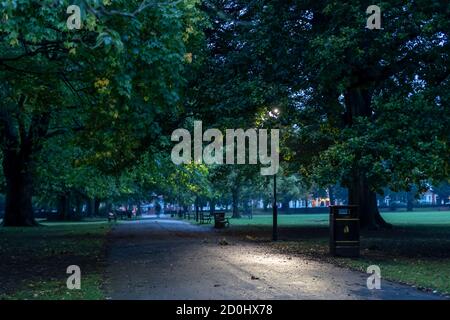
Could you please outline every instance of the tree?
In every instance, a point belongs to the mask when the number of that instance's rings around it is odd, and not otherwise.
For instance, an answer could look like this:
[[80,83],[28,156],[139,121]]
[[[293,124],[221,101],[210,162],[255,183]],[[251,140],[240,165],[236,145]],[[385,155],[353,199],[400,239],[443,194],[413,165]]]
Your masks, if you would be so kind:
[[196,23],[200,20],[195,0],[154,2],[138,1],[77,1],[83,10],[84,26],[81,31],[68,31],[64,14],[70,1],[37,1],[21,0],[20,5],[15,2],[5,2],[1,3],[0,50],[0,69],[2,105],[0,112],[0,142],[3,155],[3,169],[6,181],[6,208],[4,226],[35,225],[31,200],[37,159],[44,143],[53,136],[78,131],[76,144],[85,150],[81,163],[96,166],[100,171],[118,175],[152,146],[160,146],[167,142],[161,135],[170,133],[180,111],[180,95],[185,84],[184,73],[189,61],[186,57],[188,44],[197,34]]
[[449,92],[449,48],[448,37],[449,23],[447,6],[439,1],[425,1],[391,2],[382,4],[383,23],[381,31],[366,29],[366,11],[368,4],[364,1],[288,1],[228,1],[223,7],[238,12],[229,24],[236,29],[240,28],[243,33],[235,33],[240,55],[245,50],[252,52],[251,66],[245,67],[269,84],[278,83],[277,101],[284,101],[281,97],[286,94],[289,103],[280,103],[281,117],[287,137],[288,152],[285,159],[297,164],[299,173],[324,187],[339,182],[349,189],[349,203],[359,205],[361,226],[371,228],[388,227],[379,213],[376,204],[376,192],[384,186],[404,190],[415,184],[421,187],[427,179],[441,179],[448,176],[449,150],[448,146],[449,132],[447,128]]
[[444,181],[432,187],[434,193],[435,192],[438,196],[439,200],[438,199],[438,203],[442,204],[442,201],[444,205],[445,204],[449,203],[450,197],[450,183],[446,181]]
[[443,7],[438,11],[440,2],[415,2],[382,4],[383,30],[368,30],[363,27],[365,20],[363,3],[344,2],[334,3],[325,1],[317,3],[310,21],[311,29],[307,33],[308,45],[303,56],[305,65],[304,74],[308,82],[304,89],[312,89],[313,93],[307,97],[312,108],[317,114],[316,128],[319,135],[328,134],[328,138],[322,137],[323,148],[316,160],[315,167],[323,176],[336,174],[345,186],[349,187],[349,204],[359,204],[362,227],[374,228],[387,226],[378,211],[376,204],[376,191],[387,184],[394,189],[409,189],[412,184],[423,185],[425,178],[447,176],[448,152],[448,131],[444,125],[449,113],[444,112],[448,105],[449,45],[447,40],[449,27],[448,14]]

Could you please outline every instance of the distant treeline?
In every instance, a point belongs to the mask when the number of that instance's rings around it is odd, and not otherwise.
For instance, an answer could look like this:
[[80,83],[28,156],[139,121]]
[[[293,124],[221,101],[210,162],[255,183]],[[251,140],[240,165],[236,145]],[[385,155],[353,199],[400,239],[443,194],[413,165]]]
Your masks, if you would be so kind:
[[[279,209],[278,214],[312,214],[329,213],[329,207],[310,207],[308,208],[291,208],[288,210],[283,210]],[[422,204],[420,205],[418,204],[413,206],[413,209],[419,209],[442,210],[450,210],[450,205],[428,205]],[[399,210],[404,211],[406,208],[406,206],[400,206],[395,206],[395,209],[389,206],[379,206],[380,211],[388,211]],[[254,210],[253,213],[255,215],[271,215],[273,210],[269,208],[269,209],[265,211],[261,209]]]
[[5,196],[2,194],[0,194],[0,217],[3,217],[4,216],[5,204]]

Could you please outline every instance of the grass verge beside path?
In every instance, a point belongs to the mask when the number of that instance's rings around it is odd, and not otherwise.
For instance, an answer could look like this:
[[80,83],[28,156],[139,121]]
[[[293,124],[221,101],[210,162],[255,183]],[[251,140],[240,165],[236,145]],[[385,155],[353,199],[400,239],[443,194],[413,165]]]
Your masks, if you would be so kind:
[[[41,222],[41,226],[37,227],[11,228],[0,227],[0,284],[0,299],[55,299],[60,300],[69,299],[103,299],[102,287],[106,236],[110,229],[110,224],[104,221],[80,222]],[[69,265],[78,265],[81,269],[81,290],[68,290],[66,284],[67,279],[70,275],[65,273]]]
[[450,295],[450,211],[433,211],[427,212],[387,212],[382,214],[386,220],[394,225],[394,230],[363,232],[361,238],[361,257],[357,259],[334,258],[329,255],[328,239],[328,214],[313,214],[279,215],[279,237],[281,241],[274,243],[270,242],[272,221],[272,216],[254,216],[254,218],[231,219],[231,226],[229,230],[225,230],[224,234],[238,236],[249,241],[257,241],[283,253],[304,255],[316,259],[333,263],[337,265],[365,272],[369,265],[378,265],[381,269],[382,278],[412,285],[424,290],[438,291],[443,294]]

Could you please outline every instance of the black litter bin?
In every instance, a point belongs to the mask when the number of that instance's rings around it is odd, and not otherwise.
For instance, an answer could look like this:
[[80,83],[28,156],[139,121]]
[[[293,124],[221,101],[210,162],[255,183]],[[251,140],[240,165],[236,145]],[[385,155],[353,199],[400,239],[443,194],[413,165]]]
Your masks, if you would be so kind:
[[220,229],[225,227],[230,224],[229,223],[228,219],[225,216],[225,212],[217,212],[215,213],[214,214],[214,227]]
[[333,256],[350,257],[358,257],[360,253],[360,229],[358,211],[358,205],[338,206],[330,206],[330,252]]

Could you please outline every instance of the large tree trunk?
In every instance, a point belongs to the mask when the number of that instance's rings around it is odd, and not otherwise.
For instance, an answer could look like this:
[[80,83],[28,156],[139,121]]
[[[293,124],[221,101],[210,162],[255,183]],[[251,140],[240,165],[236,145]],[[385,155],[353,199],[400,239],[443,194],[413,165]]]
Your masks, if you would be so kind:
[[35,226],[37,223],[34,218],[34,214],[32,204],[33,186],[32,159],[42,147],[43,139],[47,133],[50,119],[50,113],[48,112],[31,114],[31,117],[26,117],[24,110],[24,106],[26,102],[26,97],[22,94],[18,99],[17,109],[12,112],[3,107],[0,111],[0,143],[3,153],[3,170],[6,181],[6,190],[5,213],[3,224],[5,226]]
[[[359,205],[358,211],[360,219],[361,228],[373,229],[386,228],[392,227],[391,225],[385,222],[379,212],[376,199],[376,193],[370,189],[370,184],[363,168],[360,168],[358,164],[355,164],[349,186],[348,201],[349,199],[349,204]],[[371,94],[369,90],[358,88],[352,88],[346,92],[345,96],[346,112],[346,125],[352,126],[354,117],[364,117],[369,119],[372,117],[371,100]],[[361,154],[356,154],[356,160],[360,158]]]
[[94,214],[95,200],[90,198],[88,198],[86,202],[87,207],[86,208],[87,214],[86,212],[87,217],[91,217],[95,215]]
[[264,199],[263,202],[263,211],[266,211],[264,212],[268,211],[268,209],[270,202],[269,200]]
[[21,152],[17,153],[12,150],[10,150],[4,153],[3,166],[6,182],[6,190],[5,213],[3,223],[4,226],[35,226],[37,223],[34,218],[34,214],[32,204],[32,175],[30,171],[30,162],[24,159]]
[[72,192],[72,194],[68,199],[68,213],[65,220],[72,221],[76,221],[81,220],[81,219],[83,215],[83,207],[84,201],[83,203],[83,198],[80,194],[75,191],[76,192]]
[[142,216],[141,200],[138,200],[136,206],[137,204],[137,210],[136,215],[138,216]]
[[328,188],[328,192],[330,205],[335,205],[335,201],[334,190],[333,186],[329,186]]
[[241,218],[241,216],[239,210],[239,189],[238,187],[234,187],[232,190],[232,218]]
[[413,207],[414,195],[412,191],[410,191],[406,193],[407,201],[407,210],[408,212],[412,212],[413,211]]
[[215,212],[215,208],[216,202],[214,199],[210,199],[210,215],[212,215],[213,216]]
[[70,206],[70,198],[68,194],[62,194],[64,195],[60,195],[58,199],[58,215],[60,220],[67,220],[69,216]]
[[94,204],[94,216],[99,216],[100,214],[100,205],[101,203],[100,199],[96,198],[95,197]]
[[107,200],[105,206],[105,214],[108,216],[109,213],[112,213],[114,208],[113,209],[113,205],[111,201],[109,200]]
[[198,223],[199,219],[199,198],[200,197],[196,196],[195,205],[195,219]]
[[282,201],[282,204],[281,211],[286,212],[290,211],[289,210],[289,200],[286,200]]
[[352,182],[350,186],[348,195],[349,199],[349,204],[355,205],[359,205],[359,209],[360,224],[361,228],[370,229],[388,228],[391,227],[382,217],[378,209],[376,198],[376,193],[370,190],[368,182],[363,173],[357,170],[356,169]]

